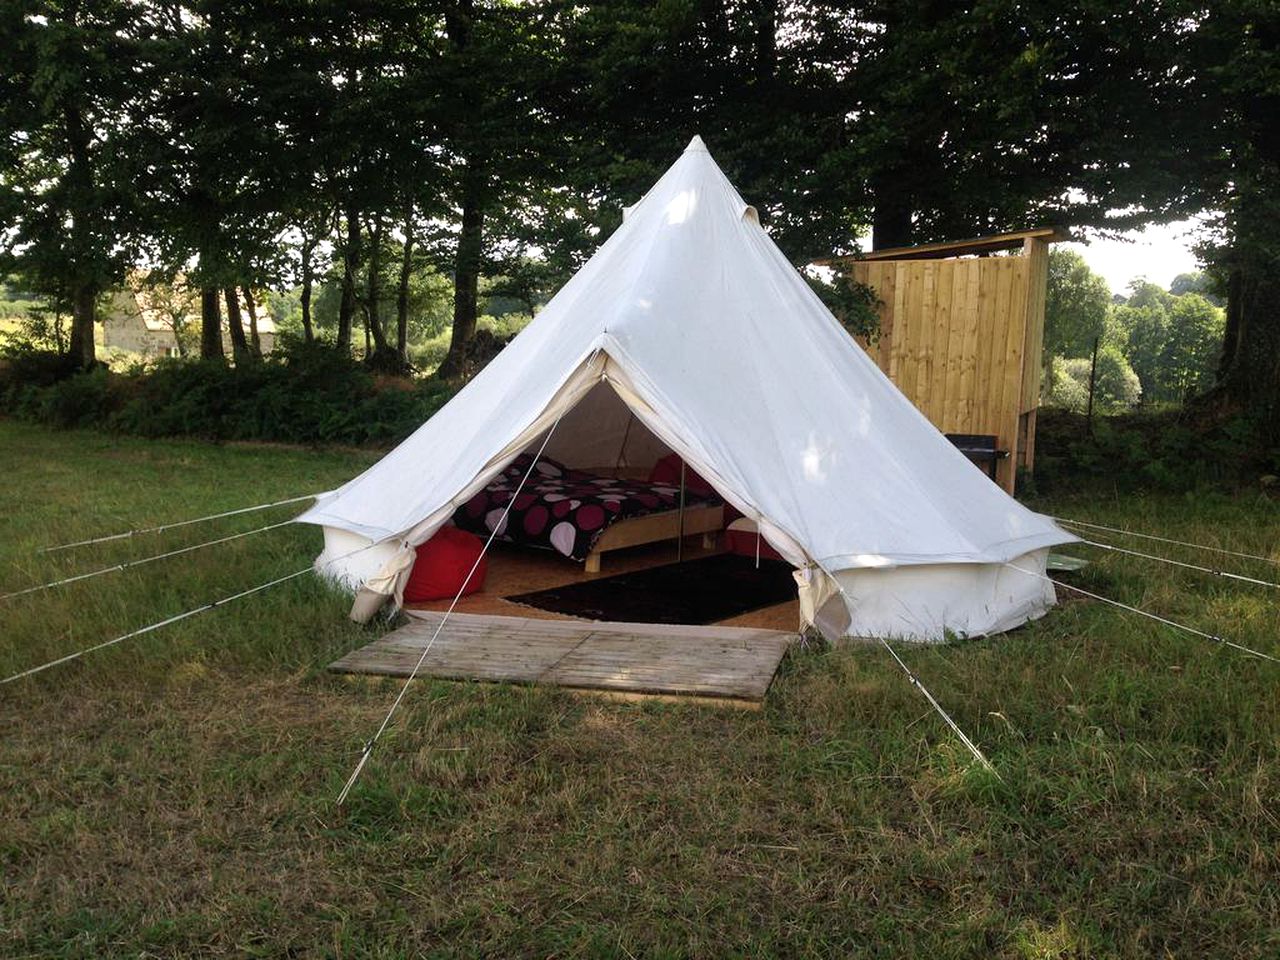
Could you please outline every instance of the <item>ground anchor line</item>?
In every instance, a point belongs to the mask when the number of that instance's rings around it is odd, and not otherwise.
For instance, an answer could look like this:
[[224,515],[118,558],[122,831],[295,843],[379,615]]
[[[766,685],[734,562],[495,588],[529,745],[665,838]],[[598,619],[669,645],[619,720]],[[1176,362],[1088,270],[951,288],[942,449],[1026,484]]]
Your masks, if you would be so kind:
[[321,494],[309,494],[263,504],[223,512],[205,516],[151,527],[135,529],[115,534],[41,548],[39,552],[45,553],[128,538],[139,535],[149,534],[194,524],[268,509],[275,507],[316,499]]
[[1261,586],[1280,589],[1280,583],[1260,579],[1155,555],[1089,540],[1082,539],[1080,543],[1101,549],[1159,562],[1216,576]]
[[1259,561],[1280,566],[1280,561],[1271,557],[1240,552],[1217,547],[1148,534],[1126,529],[1107,526],[1090,522],[1074,520],[1058,517],[1052,517],[1053,520],[1059,523],[1101,530],[1133,537],[1182,546],[1235,557]]
[[1226,639],[1171,620],[1161,616],[1050,577],[1006,562],[1004,565],[1014,570],[1076,592],[1091,598],[1148,618],[1174,628],[1234,649],[1252,656],[1272,662],[1280,663],[1280,658],[1273,656]]
[[[401,688],[383,720],[371,738],[364,743],[359,759],[336,799],[336,806],[342,806],[370,758],[378,741],[387,728],[429,653],[499,531],[505,528],[505,524],[513,505],[535,468],[539,459],[567,410],[561,412],[552,423],[520,482],[505,507],[501,519],[492,526],[490,534],[462,584]],[[598,347],[587,359],[586,365],[590,365],[601,351]]]
[[85,580],[105,574],[124,570],[156,561],[177,556],[207,547],[225,543],[292,524],[295,520],[291,519],[248,531],[196,544],[148,557],[124,562],[92,571],[29,587],[0,596],[0,602],[45,590]]

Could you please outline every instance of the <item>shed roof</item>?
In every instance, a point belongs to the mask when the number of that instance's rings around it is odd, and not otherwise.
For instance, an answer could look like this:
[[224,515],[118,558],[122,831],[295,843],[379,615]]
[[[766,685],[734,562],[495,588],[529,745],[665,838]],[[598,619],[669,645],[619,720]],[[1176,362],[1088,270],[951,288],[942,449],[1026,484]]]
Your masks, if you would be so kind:
[[1069,233],[1063,227],[1044,227],[968,239],[876,250],[856,255],[832,257],[817,261],[821,266],[849,262],[856,260],[890,260],[939,259],[948,257],[983,254],[1021,247],[1029,239],[1042,239],[1050,243],[1071,239]]

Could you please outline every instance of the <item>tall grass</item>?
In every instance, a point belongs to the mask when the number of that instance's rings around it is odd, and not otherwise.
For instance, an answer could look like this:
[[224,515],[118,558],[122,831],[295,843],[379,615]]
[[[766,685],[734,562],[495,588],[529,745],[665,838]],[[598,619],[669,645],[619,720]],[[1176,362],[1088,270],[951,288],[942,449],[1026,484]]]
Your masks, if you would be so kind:
[[[1003,782],[979,773],[882,651],[863,647],[793,654],[760,713],[665,703],[617,704],[534,687],[420,682],[343,809],[332,800],[397,687],[394,681],[336,679],[324,664],[377,634],[344,620],[346,601],[308,577],[0,690],[0,954],[8,956],[470,956],[1273,957],[1280,953],[1280,669],[1090,602],[1072,601],[1011,635],[901,652],[999,768]],[[363,468],[369,456],[115,439],[0,422],[0,591],[211,535],[200,527],[68,553],[37,555],[39,545],[326,488]],[[0,606],[0,672],[7,673],[303,566],[319,547],[315,531],[290,528]],[[1275,594],[1102,555],[1078,583],[1277,654]],[[1043,500],[1037,508],[1280,557],[1280,510],[1261,497],[1124,497]],[[226,532],[270,522],[272,511],[221,523]]]

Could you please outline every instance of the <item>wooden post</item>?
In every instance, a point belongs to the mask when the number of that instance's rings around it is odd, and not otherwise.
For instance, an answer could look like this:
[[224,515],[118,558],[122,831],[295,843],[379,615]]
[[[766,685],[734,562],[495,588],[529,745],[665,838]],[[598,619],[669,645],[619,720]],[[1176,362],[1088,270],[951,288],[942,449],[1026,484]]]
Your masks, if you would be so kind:
[[1096,382],[1096,375],[1097,359],[1099,344],[1099,338],[1095,338],[1092,354],[1088,393],[1087,414],[1087,430],[1090,436],[1093,431],[1093,417],[1094,397]]
[[677,548],[677,564],[683,561],[683,546],[685,529],[684,522],[686,487],[686,466],[685,462],[681,456],[681,464],[679,502]]

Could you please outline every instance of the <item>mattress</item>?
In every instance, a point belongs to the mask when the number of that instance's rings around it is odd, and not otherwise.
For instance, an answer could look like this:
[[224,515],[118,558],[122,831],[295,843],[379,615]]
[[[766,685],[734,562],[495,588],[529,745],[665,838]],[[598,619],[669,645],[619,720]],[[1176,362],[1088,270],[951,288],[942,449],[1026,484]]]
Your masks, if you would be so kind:
[[[530,454],[520,454],[496,479],[454,512],[454,524],[460,528],[486,537],[496,529],[496,539],[554,551],[575,560],[584,561],[606,529],[618,521],[679,509],[680,488],[671,484],[619,479],[575,470],[545,456],[534,462]],[[685,507],[718,504],[719,499],[690,495],[686,489]],[[516,491],[527,471],[530,475],[517,496]]]

